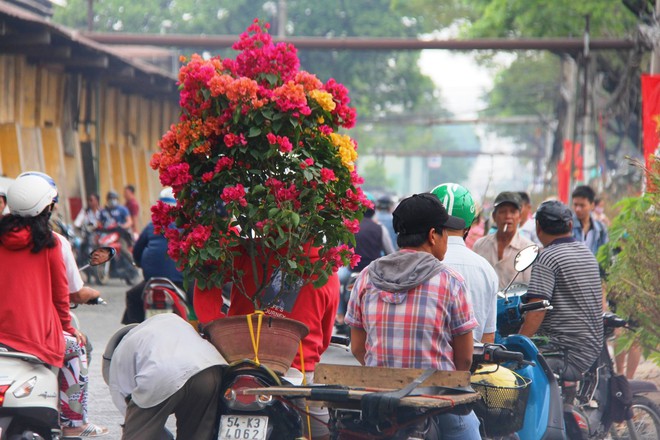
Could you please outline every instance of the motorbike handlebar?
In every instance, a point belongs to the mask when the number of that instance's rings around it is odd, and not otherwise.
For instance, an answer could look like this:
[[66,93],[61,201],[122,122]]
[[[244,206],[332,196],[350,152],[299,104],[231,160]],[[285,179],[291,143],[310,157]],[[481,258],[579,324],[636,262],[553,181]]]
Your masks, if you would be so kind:
[[473,354],[473,366],[478,363],[484,362],[489,363],[498,363],[510,361],[520,363],[524,363],[524,357],[523,353],[505,350],[507,349],[503,346],[498,344],[479,344],[475,346]]
[[551,310],[553,308],[548,300],[539,301],[522,304],[521,303],[519,307],[520,313],[523,313],[531,311],[543,309],[546,310]]
[[496,362],[507,362],[505,361],[521,362],[525,359],[522,353],[504,350],[502,349],[498,349],[493,351],[492,360]]

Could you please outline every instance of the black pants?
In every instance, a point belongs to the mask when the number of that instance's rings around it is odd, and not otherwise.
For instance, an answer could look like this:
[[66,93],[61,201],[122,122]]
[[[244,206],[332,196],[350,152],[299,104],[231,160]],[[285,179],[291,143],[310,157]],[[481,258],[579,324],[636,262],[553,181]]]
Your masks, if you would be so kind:
[[140,408],[131,400],[128,404],[123,431],[122,440],[163,439],[171,438],[165,429],[165,424],[170,414],[176,414],[177,440],[211,440],[217,437],[218,421],[218,405],[220,398],[220,392],[222,369],[218,365],[206,369],[191,377],[183,387],[163,402],[151,408]]

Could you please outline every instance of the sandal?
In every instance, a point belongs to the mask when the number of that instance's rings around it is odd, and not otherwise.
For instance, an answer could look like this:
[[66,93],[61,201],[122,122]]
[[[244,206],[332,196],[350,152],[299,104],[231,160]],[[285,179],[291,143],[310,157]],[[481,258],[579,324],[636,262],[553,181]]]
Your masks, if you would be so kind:
[[88,423],[79,427],[67,427],[63,428],[63,439],[72,438],[83,438],[100,437],[109,433],[108,428],[104,427],[98,426],[92,423]]

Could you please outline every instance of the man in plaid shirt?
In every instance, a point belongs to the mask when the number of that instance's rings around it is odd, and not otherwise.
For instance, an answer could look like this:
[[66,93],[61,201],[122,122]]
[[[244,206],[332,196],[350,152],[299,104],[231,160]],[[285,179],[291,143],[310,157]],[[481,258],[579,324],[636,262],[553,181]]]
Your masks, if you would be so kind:
[[[393,224],[400,250],[374,261],[360,273],[352,292],[345,321],[351,328],[352,353],[362,365],[401,368],[434,368],[440,370],[469,370],[472,362],[473,339],[471,330],[478,325],[467,297],[464,280],[458,273],[441,263],[447,248],[447,233],[444,228],[465,229],[465,220],[449,215],[435,195],[424,193],[404,199],[393,213]],[[465,416],[443,414],[436,417],[443,439],[480,439],[478,421],[473,412]]]

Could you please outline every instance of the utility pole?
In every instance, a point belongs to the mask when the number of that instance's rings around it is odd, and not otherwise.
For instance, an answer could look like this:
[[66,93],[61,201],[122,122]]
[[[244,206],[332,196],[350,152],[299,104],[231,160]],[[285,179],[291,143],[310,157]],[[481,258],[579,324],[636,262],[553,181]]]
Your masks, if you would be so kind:
[[93,29],[94,14],[93,7],[93,1],[95,0],[87,0],[87,31],[92,33]]
[[286,37],[287,12],[287,5],[286,0],[278,0],[277,17],[277,37],[282,38]]
[[589,181],[591,171],[595,168],[597,163],[596,154],[595,137],[593,131],[593,102],[590,85],[591,81],[589,70],[590,58],[590,16],[586,14],[585,21],[584,43],[583,56],[584,67],[583,90],[583,110],[581,138],[582,141],[583,171],[582,175],[585,182]]

